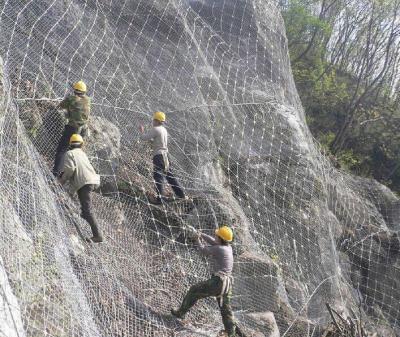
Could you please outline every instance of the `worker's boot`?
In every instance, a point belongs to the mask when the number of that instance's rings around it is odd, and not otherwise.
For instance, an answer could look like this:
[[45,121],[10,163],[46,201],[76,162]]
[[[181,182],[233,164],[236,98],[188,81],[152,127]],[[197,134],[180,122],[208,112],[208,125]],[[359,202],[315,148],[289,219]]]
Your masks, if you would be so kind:
[[103,242],[103,237],[98,227],[97,223],[94,218],[90,215],[90,216],[86,218],[90,225],[92,232],[93,236],[89,240],[95,243],[98,243]]
[[87,238],[86,240],[87,242],[92,243],[100,243],[104,241],[102,236],[94,236],[90,238]]
[[148,195],[148,201],[152,204],[157,205],[161,205],[162,203],[162,199],[161,197],[157,197],[152,195]]
[[241,337],[246,337],[245,333],[241,331],[241,329],[236,325],[235,329],[234,336]]
[[103,242],[103,237],[101,236],[95,236],[90,239],[90,240],[95,243],[99,243]]
[[182,196],[182,197],[180,196],[174,195],[170,197],[165,200],[172,202],[179,201],[192,201],[186,196]]
[[179,310],[173,309],[171,309],[171,314],[177,318],[181,319],[185,316],[181,314]]

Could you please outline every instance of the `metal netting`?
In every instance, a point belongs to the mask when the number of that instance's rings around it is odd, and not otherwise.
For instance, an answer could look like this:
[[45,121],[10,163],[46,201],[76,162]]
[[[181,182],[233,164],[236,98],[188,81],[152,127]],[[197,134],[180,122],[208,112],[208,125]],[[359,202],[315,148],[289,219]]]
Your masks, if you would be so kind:
[[[399,199],[386,188],[372,181],[353,177],[337,170],[320,152],[309,133],[291,74],[283,22],[273,1],[247,0],[123,0],[0,0],[0,55],[2,59],[0,95],[0,266],[0,336],[21,336],[214,336],[222,327],[217,305],[213,298],[199,302],[183,323],[170,318],[169,309],[178,305],[189,285],[209,277],[209,265],[181,229],[187,224],[210,233],[220,224],[231,224],[235,230],[235,277],[233,307],[238,325],[250,336],[269,336],[279,330],[281,336],[319,336],[330,319],[324,303],[330,303],[346,314],[352,308],[359,310],[369,326],[399,328],[399,241],[395,231],[399,229]],[[102,181],[101,187],[94,195],[94,209],[106,239],[104,244],[87,244],[80,235],[89,236],[89,225],[81,218],[76,196],[70,196],[53,178],[50,170],[64,121],[56,104],[70,92],[70,83],[82,79],[87,83],[93,104],[86,150]],[[145,194],[153,189],[150,147],[139,140],[139,124],[149,124],[152,111],[166,111],[171,163],[175,173],[191,200],[155,207],[148,202]]]

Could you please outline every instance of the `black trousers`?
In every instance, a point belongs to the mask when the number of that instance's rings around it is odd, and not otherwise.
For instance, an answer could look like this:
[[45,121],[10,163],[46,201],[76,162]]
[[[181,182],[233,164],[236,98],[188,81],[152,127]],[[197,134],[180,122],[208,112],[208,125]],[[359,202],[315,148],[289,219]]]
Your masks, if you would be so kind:
[[94,189],[94,185],[85,185],[77,191],[79,199],[81,206],[81,214],[82,218],[86,220],[89,224],[91,228],[94,237],[101,237],[101,234],[98,227],[97,221],[93,214],[92,209],[92,204],[91,193]]
[[157,195],[157,198],[161,198],[163,194],[163,181],[165,176],[167,181],[172,188],[176,196],[184,199],[185,195],[177,180],[169,168],[167,172],[165,172],[165,165],[163,155],[159,154],[153,157],[153,177],[155,182],[155,186]]
[[60,139],[57,147],[56,152],[53,170],[53,174],[56,176],[59,176],[63,167],[65,154],[68,150],[69,146],[69,141],[72,135],[76,133],[77,133],[78,129],[72,126],[68,125],[66,125],[64,129],[63,133]]

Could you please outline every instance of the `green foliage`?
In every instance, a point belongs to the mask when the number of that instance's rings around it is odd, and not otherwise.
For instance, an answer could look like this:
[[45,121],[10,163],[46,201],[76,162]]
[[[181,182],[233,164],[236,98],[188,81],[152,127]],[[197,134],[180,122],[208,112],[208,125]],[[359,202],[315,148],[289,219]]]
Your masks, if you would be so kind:
[[321,62],[298,62],[294,67],[294,77],[306,111],[311,120],[310,127],[317,138],[323,137],[328,132],[333,131],[337,131],[338,122],[344,118],[344,113],[343,108],[349,99],[349,92],[347,84],[336,75],[335,69],[327,70]]
[[360,167],[362,160],[362,158],[351,149],[347,149],[339,152],[337,156],[338,161],[340,164],[342,168],[355,171],[356,169]]
[[[341,66],[331,62],[327,56],[327,45],[333,30],[330,18],[326,18],[314,12],[321,1],[294,0],[288,2],[283,11],[287,34],[294,78],[306,113],[306,119],[311,131],[321,145],[324,152],[328,154],[340,167],[353,173],[374,178],[400,193],[400,136],[397,132],[400,128],[400,99],[393,95],[394,90],[390,81],[380,83],[377,90],[364,98],[361,104],[354,106],[354,99],[364,92],[364,87],[358,85],[357,77],[349,71],[344,71]],[[353,115],[350,125],[350,130],[346,136],[344,144],[339,150],[333,151],[335,140],[345,124],[349,121],[350,111]],[[380,9],[384,6],[392,7],[392,1],[375,0]]]
[[292,59],[294,59],[301,54],[306,46],[312,38],[316,31],[325,36],[331,35],[332,27],[310,11],[310,8],[313,4],[313,2],[302,0],[296,0],[291,2],[286,11],[283,12],[283,16],[286,24],[286,32],[289,43],[290,49],[289,49]]
[[[330,147],[335,138],[335,134],[333,132],[329,131],[328,132],[321,134],[320,138],[319,136],[319,141],[322,147],[325,152],[329,152]],[[311,123],[314,125],[318,124],[314,121],[314,122]]]

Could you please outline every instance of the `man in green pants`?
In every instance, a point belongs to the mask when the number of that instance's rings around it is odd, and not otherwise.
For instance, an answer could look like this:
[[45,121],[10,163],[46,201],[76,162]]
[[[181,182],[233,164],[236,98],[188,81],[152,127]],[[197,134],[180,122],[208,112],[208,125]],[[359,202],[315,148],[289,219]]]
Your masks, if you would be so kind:
[[[198,300],[208,297],[216,297],[219,306],[226,335],[230,337],[236,336],[236,326],[234,322],[231,306],[232,283],[233,255],[232,248],[230,243],[233,239],[233,234],[232,229],[227,226],[223,226],[215,231],[215,238],[203,233],[199,233],[193,228],[189,228],[192,235],[198,243],[201,252],[210,257],[213,263],[212,275],[209,280],[195,284],[189,290],[183,300],[179,310],[172,309],[171,314],[178,318],[182,318]],[[204,245],[205,241],[208,245]]]
[[59,108],[66,110],[66,118],[68,119],[68,123],[65,127],[62,135],[57,146],[53,169],[53,173],[57,178],[61,174],[65,153],[67,152],[69,145],[69,140],[73,134],[79,134],[84,137],[87,131],[87,124],[89,117],[91,104],[90,99],[86,94],[87,90],[86,84],[82,81],[78,81],[73,86],[74,94],[67,97],[60,103]]

